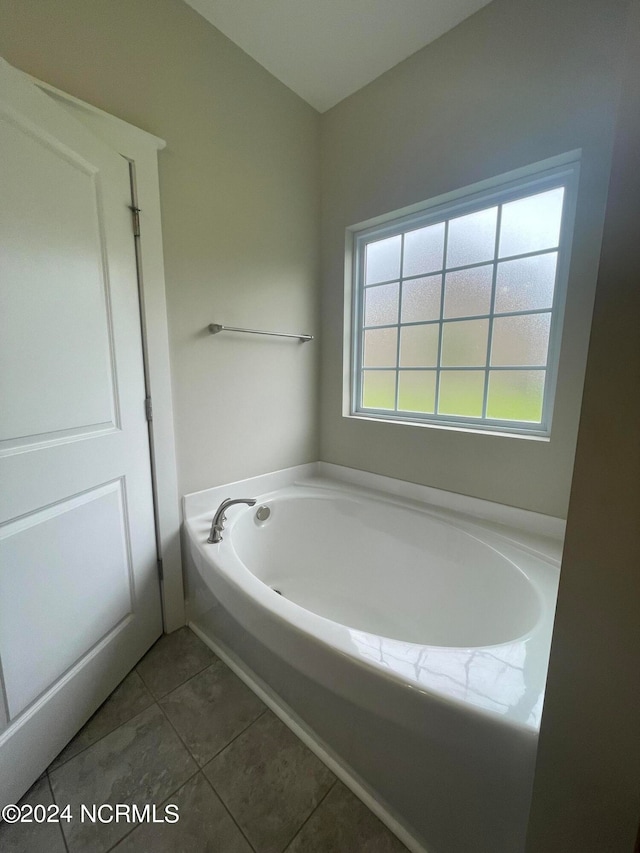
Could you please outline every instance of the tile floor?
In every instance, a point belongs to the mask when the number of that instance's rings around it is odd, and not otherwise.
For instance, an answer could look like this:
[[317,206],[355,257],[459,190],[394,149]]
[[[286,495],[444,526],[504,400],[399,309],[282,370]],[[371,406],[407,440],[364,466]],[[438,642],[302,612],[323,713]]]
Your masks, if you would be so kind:
[[385,853],[406,853],[406,849],[386,828],[192,632],[185,627],[171,635],[162,636],[22,799],[32,805],[70,804],[73,815],[80,813],[80,804],[122,803],[155,804],[158,817],[168,803],[178,806],[178,823],[83,822],[0,825],[0,850],[4,853],[189,853]]

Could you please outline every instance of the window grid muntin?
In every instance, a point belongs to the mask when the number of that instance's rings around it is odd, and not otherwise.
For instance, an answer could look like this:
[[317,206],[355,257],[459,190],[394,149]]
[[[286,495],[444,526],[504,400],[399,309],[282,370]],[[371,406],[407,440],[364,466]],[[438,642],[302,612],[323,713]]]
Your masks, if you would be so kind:
[[[410,276],[405,277],[403,281],[411,281],[431,277],[435,277],[447,273],[451,273],[520,260],[539,256],[549,254],[560,251],[560,243],[557,245],[526,253],[515,254],[467,265],[447,267]],[[398,282],[399,278],[394,278],[387,280],[368,284],[360,283],[364,291],[373,288]],[[368,240],[367,242],[377,242],[374,240]]]
[[[503,204],[499,204],[497,212],[495,241],[494,248],[494,261],[492,275],[492,287],[489,312],[487,342],[487,348],[485,362],[486,369],[484,379],[482,414],[481,416],[483,420],[487,420],[487,415],[489,384],[489,378],[490,374],[489,369],[491,360],[495,306],[496,286],[498,271],[499,246],[501,234]],[[548,348],[547,350],[547,358],[545,364],[545,382],[546,380],[546,364],[548,361]]]
[[445,324],[471,320],[485,320],[493,318],[498,319],[513,317],[527,316],[539,314],[551,314],[553,310],[551,306],[549,307],[530,309],[519,311],[499,312],[492,314],[488,314],[468,315],[431,320],[423,321],[411,321],[398,324],[398,323],[383,324],[372,326],[361,326],[362,331],[367,331],[390,328],[426,325],[435,325],[439,323]]
[[394,411],[398,411],[399,397],[399,370],[400,358],[401,336],[401,315],[403,292],[403,285],[405,233],[401,233],[400,252],[399,284],[397,314],[398,319],[397,328],[396,355]]
[[[400,410],[398,406],[400,389],[399,375],[401,370],[423,370],[436,372],[436,385],[433,417],[445,416],[440,411],[441,372],[446,371],[485,371],[481,415],[460,415],[475,422],[482,421],[493,423],[495,419],[487,417],[490,374],[492,369],[545,371],[545,387],[550,353],[549,341],[547,345],[547,359],[543,365],[491,365],[494,322],[496,318],[518,317],[553,313],[553,306],[537,309],[496,313],[495,306],[497,279],[499,264],[533,256],[549,255],[559,253],[559,246],[549,247],[532,252],[515,255],[500,256],[499,251],[501,235],[502,211],[507,201],[478,210],[497,208],[493,256],[491,260],[448,268],[445,263],[448,252],[449,224],[452,218],[444,220],[443,261],[445,266],[435,271],[428,270],[405,279],[409,281],[430,277],[440,277],[440,308],[438,320],[402,322],[402,301],[404,280],[404,247],[406,230],[400,233],[400,254],[399,277],[362,286],[363,311],[364,313],[364,293],[371,288],[398,283],[397,323],[372,326],[361,325],[361,336],[364,340],[364,332],[372,330],[396,329],[396,363],[374,367],[365,366],[363,358],[360,363],[361,389],[364,388],[364,373],[370,370],[395,371],[394,408],[380,410],[397,413],[401,411],[410,416],[420,417],[426,413],[407,410]],[[460,270],[470,270],[492,266],[490,310],[487,314],[444,317],[446,279],[447,275]],[[484,365],[459,365],[451,366],[442,364],[443,335],[445,324],[475,320],[488,320],[486,356]],[[400,365],[401,333],[403,328],[411,326],[432,326],[437,324],[439,329],[436,366],[406,367]],[[370,407],[365,407],[362,389],[360,399],[360,407],[365,412],[376,411]],[[378,240],[373,239],[364,242],[363,251],[366,265],[366,251],[369,244]],[[530,198],[546,190],[523,194],[520,198]],[[529,423],[538,424],[542,421],[508,421],[508,423]],[[557,264],[554,286],[554,301],[557,281]]]
[[[448,424],[494,431],[548,436],[557,378],[559,339],[563,318],[565,292],[575,207],[575,192],[580,163],[576,160],[517,181],[469,195],[456,201],[437,204],[422,211],[397,218],[385,224],[364,229],[355,235],[354,272],[356,287],[354,291],[354,336],[352,378],[353,400],[358,402],[351,410],[353,415],[410,423]],[[399,355],[401,327],[411,325],[439,324],[438,364],[434,367],[400,367],[398,358],[395,366],[378,369],[395,372],[395,409],[365,408],[363,404],[363,376],[365,371],[379,368],[363,368],[362,353],[365,326],[361,323],[365,288],[397,281],[399,285],[398,304],[398,322],[390,327],[397,329]],[[498,264],[553,253],[557,254],[552,305],[544,308],[464,317],[444,318],[445,278],[446,273],[492,265],[492,308],[495,309]],[[490,365],[491,342],[487,342],[487,358],[484,366],[441,366],[444,323],[475,319],[489,319],[491,336],[494,318],[547,313],[551,314],[547,348],[547,359],[545,365]],[[442,222],[445,226],[442,268],[408,276],[392,279],[365,286],[363,268],[367,244],[398,235],[402,235],[401,268],[404,262],[404,234]],[[564,189],[558,244],[535,251],[503,256],[499,255],[500,228],[503,206],[512,201],[529,198],[560,187]],[[508,421],[486,417],[491,370],[541,370],[545,371],[541,421]],[[459,216],[498,206],[494,256],[491,260],[446,268],[449,222]],[[447,415],[436,412],[440,401],[440,377],[442,372],[452,370],[485,370],[483,417]],[[402,285],[406,281],[440,276],[440,316],[438,320],[402,323]],[[398,409],[399,373],[403,370],[437,371],[435,413],[429,414]]]
[[443,268],[440,274],[441,280],[439,321],[438,346],[436,366],[436,380],[433,417],[438,417],[441,388],[441,380],[442,374],[441,370],[443,335],[444,304],[445,294],[446,260],[448,252],[449,230],[449,218],[445,222],[443,246]]

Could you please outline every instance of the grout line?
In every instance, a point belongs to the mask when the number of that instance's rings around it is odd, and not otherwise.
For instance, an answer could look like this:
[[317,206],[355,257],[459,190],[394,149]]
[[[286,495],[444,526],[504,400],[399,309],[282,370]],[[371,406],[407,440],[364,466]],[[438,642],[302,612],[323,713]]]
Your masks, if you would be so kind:
[[336,776],[326,792],[321,798],[317,804],[312,810],[282,849],[282,853],[286,853],[290,846],[303,829],[320,807],[329,795],[338,782],[339,781]]
[[[266,704],[263,710],[240,731],[234,736],[201,765],[176,727],[164,708],[162,707],[161,702],[169,696],[172,691],[155,701],[174,731],[189,754],[201,769],[212,761],[263,716],[269,710]],[[233,672],[226,663],[216,656],[217,660],[230,672]],[[189,681],[201,673],[197,673],[186,680]],[[215,665],[210,663],[205,669]]]
[[[155,701],[159,701],[160,699],[164,698],[176,689],[183,685],[194,677],[202,672],[214,663],[215,661],[206,664],[196,672],[192,673],[182,681],[160,696],[156,696],[152,689],[145,680],[142,674],[137,668],[140,663],[163,637],[170,637],[170,634],[163,634],[151,647],[135,665],[133,668],[141,679],[144,685],[150,693]],[[197,638],[204,647],[210,651],[209,647],[186,625],[184,627],[192,636]],[[215,653],[214,654],[216,660],[220,660]]]
[[[93,747],[102,740],[110,735],[122,726],[130,722],[137,716],[150,708],[153,704],[157,704],[157,702],[150,692],[148,691],[152,701],[144,708],[138,711],[131,716],[121,722],[112,729],[104,734],[64,760],[51,769],[51,772],[55,773],[69,762]],[[46,769],[47,774],[50,772],[51,764]],[[77,732],[75,737],[81,732],[84,726]],[[65,746],[61,752],[68,746],[70,742]],[[57,755],[53,760],[55,761],[58,757]],[[95,713],[99,712],[100,708]],[[91,720],[95,714],[90,718]],[[124,678],[128,677],[129,674]]]
[[[54,804],[58,805],[53,789],[49,775],[48,769],[45,770],[45,774],[47,782],[51,795]],[[62,822],[58,822],[58,827],[59,827],[65,850],[69,853],[69,849],[65,835],[63,826]]]
[[[160,702],[176,690],[214,664],[215,660],[191,675],[171,690],[159,697],[155,696],[135,665],[130,672],[135,671],[152,700],[145,708],[123,721],[99,738],[56,766],[52,772],[55,772],[67,763],[88,750],[142,713],[155,705],[160,711],[181,743],[195,763],[197,769],[161,802],[164,804],[200,773],[203,777],[223,806],[233,823],[255,853],[255,848],[216,789],[211,781],[203,771],[205,767],[230,746],[270,710],[267,706],[249,723],[223,746],[201,766],[178,731]],[[314,813],[338,780],[334,780],[326,793],[307,817],[288,844],[293,840],[302,827]],[[132,826],[130,830],[104,852],[108,853],[113,850],[126,838],[142,825],[138,824]],[[55,804],[56,800],[49,773],[49,767],[45,771],[48,786]],[[62,824],[58,824],[66,851],[69,853],[69,848]],[[230,671],[230,669],[220,658],[216,658]]]
[[251,849],[255,853],[257,853],[256,849],[230,810],[222,797],[206,774],[203,771],[202,775],[220,802],[232,821],[246,841]]
[[[175,789],[160,803],[158,807],[162,806],[172,798],[185,786],[190,782],[201,772],[199,768]],[[126,838],[142,826],[149,825],[148,823],[139,823],[132,826],[133,827],[113,845],[103,852],[108,853],[113,850]]]
[[167,714],[164,708],[160,704],[158,700],[155,703],[169,724],[171,728],[180,741],[187,752],[189,756],[195,763],[199,770],[201,769],[199,763],[192,754],[190,750],[182,737]]
[[196,672],[193,673],[188,676],[169,690],[159,696],[158,697],[147,683],[137,667],[137,663],[134,668],[136,672],[141,679],[145,687],[149,692],[155,701],[159,701],[163,699],[195,677],[214,664],[215,660],[207,664]]
[[209,764],[237,740],[240,736],[246,732],[266,714],[269,710],[267,707],[253,720],[232,738],[209,759],[203,767],[207,766]]
[[[148,710],[155,704],[162,713],[162,710],[155,700],[152,703],[129,719],[121,723],[109,732],[79,752],[72,756],[53,770],[54,773],[67,763],[85,752],[105,738],[112,734],[116,731],[129,723],[138,716]],[[142,824],[138,824],[133,826],[124,836],[116,841],[115,844],[106,849],[103,853],[107,853],[119,844],[121,841]],[[51,782],[48,767],[46,771],[47,778],[54,802],[58,805],[55,796]],[[70,853],[63,825],[59,824],[62,833],[63,839],[67,853]],[[181,784],[185,784],[199,772],[199,767],[187,780]],[[173,796],[182,785],[179,785],[169,796]]]
[[[149,704],[144,708],[121,722],[111,730],[69,757],[57,765],[52,772],[55,772],[60,769],[70,761],[79,756],[128,723],[140,714],[146,711],[154,705],[158,708],[186,750],[189,756],[193,759],[196,766],[194,773],[165,798],[164,803],[199,773],[203,771],[199,763],[195,758],[160,704],[160,700],[202,672],[214,664],[210,662],[166,693],[161,697],[156,697],[138,669],[136,664],[123,678],[105,701],[104,705],[113,693],[131,673],[135,671],[148,695],[151,700]],[[45,771],[47,782],[53,801],[57,804],[50,777],[49,765]],[[141,824],[134,826],[121,838],[104,853],[112,850],[125,838],[137,829]],[[59,823],[61,834],[66,851],[69,853],[69,849],[63,826]],[[236,737],[238,737],[268,710],[266,708],[258,717],[246,726]],[[230,742],[220,749],[216,755],[224,749],[237,738],[234,737]],[[92,717],[99,712],[102,705],[97,710]],[[216,655],[216,659],[219,660]]]
[[175,726],[165,710],[159,702],[156,703],[176,735],[198,767],[201,770],[212,761],[263,716],[269,708],[266,708],[252,721],[222,747],[202,765],[193,754],[182,736]]
[[[197,772],[202,773],[202,775],[220,802],[234,824],[254,853],[256,853],[256,849],[247,836],[224,801],[221,795],[215,788],[212,782],[204,772],[204,768],[209,764],[261,718],[266,714],[269,709],[266,705],[263,711],[212,756],[205,764],[201,766],[174,725],[172,721],[158,699],[155,704],[159,707],[171,727],[189,754],[195,762],[198,768]],[[232,672],[225,662],[218,658],[223,665],[227,669]]]
[[[386,803],[381,803],[350,766],[344,763],[333,751],[293,710],[274,689],[270,687],[240,658],[220,641],[209,636],[192,622],[190,627],[198,637],[206,638],[206,643],[220,658],[267,706],[283,723],[337,778],[389,831],[395,837],[404,845],[406,852],[426,853],[423,844],[418,842]],[[409,843],[405,843],[405,837]]]
[[132,826],[132,828],[126,832],[126,834],[119,839],[115,844],[107,848],[103,853],[109,853],[113,850],[123,841],[133,833],[137,828],[144,824],[139,824]]

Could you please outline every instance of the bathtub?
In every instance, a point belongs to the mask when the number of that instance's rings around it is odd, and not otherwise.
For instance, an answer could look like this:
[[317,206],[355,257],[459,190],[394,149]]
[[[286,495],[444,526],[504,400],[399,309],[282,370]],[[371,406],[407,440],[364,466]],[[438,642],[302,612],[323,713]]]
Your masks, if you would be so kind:
[[[557,589],[562,526],[557,520],[318,462],[189,496],[184,501],[189,619],[191,627],[222,656],[387,824],[411,850],[434,853],[517,853],[523,851]],[[207,544],[212,515],[225,497],[257,497],[255,507],[230,507],[221,543]]]

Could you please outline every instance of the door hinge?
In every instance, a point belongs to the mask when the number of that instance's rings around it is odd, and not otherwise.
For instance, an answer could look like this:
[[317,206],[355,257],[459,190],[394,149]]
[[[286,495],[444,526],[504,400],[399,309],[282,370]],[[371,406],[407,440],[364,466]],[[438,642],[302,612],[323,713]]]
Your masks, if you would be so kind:
[[145,405],[145,412],[147,421],[150,422],[153,420],[152,401],[151,397],[147,396],[144,401]]
[[141,209],[134,205],[130,205],[130,209],[132,214],[132,220],[133,230],[134,236],[140,236],[140,219],[139,215]]
[[164,576],[163,567],[163,560],[159,558],[157,561],[157,567],[158,575],[160,580],[163,580]]

